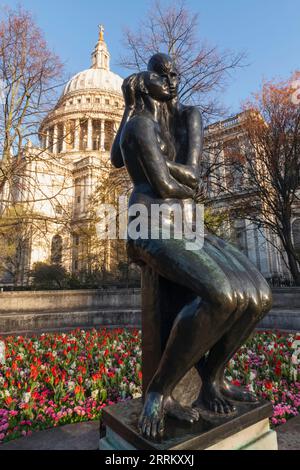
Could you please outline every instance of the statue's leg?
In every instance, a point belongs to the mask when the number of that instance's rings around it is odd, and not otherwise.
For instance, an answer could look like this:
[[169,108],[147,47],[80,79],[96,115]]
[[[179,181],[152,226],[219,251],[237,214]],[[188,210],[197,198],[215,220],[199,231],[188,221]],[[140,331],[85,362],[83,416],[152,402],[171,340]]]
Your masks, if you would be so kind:
[[261,279],[258,286],[258,294],[252,297],[246,310],[240,319],[236,321],[230,330],[226,332],[219,342],[211,349],[207,358],[200,361],[196,367],[202,379],[202,388],[199,397],[197,401],[205,404],[214,410],[222,411],[222,405],[219,403],[212,403],[210,399],[211,395],[211,389],[216,387],[225,396],[234,400],[252,402],[256,401],[255,395],[241,387],[234,386],[224,379],[224,373],[227,364],[234,355],[247,340],[257,325],[270,309],[272,304],[272,296],[271,291],[266,281]]
[[[145,436],[154,437],[162,430],[165,411],[174,416],[183,417],[178,404],[174,402],[170,394],[180,380],[216,342],[220,339],[231,324],[231,318],[237,309],[237,299],[227,276],[217,263],[203,249],[196,253],[183,250],[179,253],[177,243],[162,244],[158,243],[147,245],[147,250],[141,249],[139,254],[141,259],[154,269],[162,276],[174,282],[179,282],[195,292],[202,300],[197,299],[182,309],[175,321],[157,371],[149,385],[146,395],[144,408],[140,421],[140,428]],[[223,398],[225,412],[232,412],[232,406]]]
[[[140,426],[142,431],[146,436],[155,438],[163,426],[163,420],[165,412],[172,416],[185,420],[188,416],[188,409],[182,408],[172,399],[171,395],[174,388],[181,379],[217,340],[221,338],[223,334],[223,321],[220,325],[219,320],[220,314],[228,318],[232,312],[230,301],[226,302],[222,301],[222,305],[212,306],[208,303],[203,301],[195,300],[181,311],[176,319],[157,371],[149,385],[146,395],[144,409],[140,421]],[[223,398],[224,407],[228,408],[224,411],[229,413],[233,411],[233,407]],[[193,421],[195,417],[191,415],[188,420]]]

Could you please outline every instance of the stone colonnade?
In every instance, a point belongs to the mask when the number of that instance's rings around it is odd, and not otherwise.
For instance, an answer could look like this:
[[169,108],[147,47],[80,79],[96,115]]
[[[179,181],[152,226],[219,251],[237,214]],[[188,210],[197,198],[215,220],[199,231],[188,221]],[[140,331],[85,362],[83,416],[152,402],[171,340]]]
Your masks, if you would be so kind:
[[109,151],[118,127],[118,123],[111,120],[87,118],[89,119],[80,119],[78,118],[59,123],[55,123],[52,127],[47,128],[43,136],[42,141],[43,148],[55,154],[62,153],[69,151],[90,151],[94,150],[105,151]]

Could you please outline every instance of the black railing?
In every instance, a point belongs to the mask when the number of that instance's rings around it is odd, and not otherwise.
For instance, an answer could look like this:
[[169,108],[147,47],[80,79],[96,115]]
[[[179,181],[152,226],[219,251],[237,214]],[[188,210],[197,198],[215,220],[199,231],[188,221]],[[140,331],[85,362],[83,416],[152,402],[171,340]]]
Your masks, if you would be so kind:
[[275,288],[278,287],[278,288],[283,287],[296,287],[296,285],[293,279],[287,277],[281,276],[274,276],[270,278],[267,278],[267,280],[270,286]]

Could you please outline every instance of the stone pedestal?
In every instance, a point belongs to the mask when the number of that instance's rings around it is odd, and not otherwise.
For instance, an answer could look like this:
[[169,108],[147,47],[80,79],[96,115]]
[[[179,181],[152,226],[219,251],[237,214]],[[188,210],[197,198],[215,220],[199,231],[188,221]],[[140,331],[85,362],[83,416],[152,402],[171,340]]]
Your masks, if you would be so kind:
[[143,393],[144,395],[150,381],[158,367],[161,357],[166,345],[174,320],[184,305],[196,298],[195,294],[179,284],[175,284],[160,276],[154,270],[146,266],[142,268],[142,362],[143,384]]
[[139,416],[142,409],[142,399],[137,399],[103,409],[103,423],[106,429],[106,434],[100,441],[100,450],[120,451],[125,450],[171,451],[196,450],[277,450],[277,437],[275,432],[269,429],[269,418],[273,412],[270,403],[248,404],[237,404],[237,412],[233,415],[224,417],[216,416],[211,413],[203,411],[199,422],[193,424],[183,423],[171,418],[167,418],[164,438],[159,442],[153,442],[144,438],[139,434],[137,426]]

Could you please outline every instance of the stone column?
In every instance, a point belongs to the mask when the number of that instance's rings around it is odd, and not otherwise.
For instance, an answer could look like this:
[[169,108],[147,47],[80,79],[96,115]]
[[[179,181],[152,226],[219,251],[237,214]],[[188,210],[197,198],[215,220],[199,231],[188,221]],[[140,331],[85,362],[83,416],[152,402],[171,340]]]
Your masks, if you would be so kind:
[[53,141],[53,145],[52,152],[55,154],[59,153],[58,152],[58,126],[56,123],[54,126]]
[[46,132],[45,146],[46,150],[50,150],[48,149],[49,145],[50,135],[49,127],[46,131]]
[[74,145],[74,149],[78,151],[80,148],[80,121],[81,120],[77,119],[75,121],[75,130]]
[[67,148],[67,141],[66,143],[68,129],[67,126],[67,122],[65,122],[63,123],[62,134],[62,151],[63,153],[66,152]]
[[48,150],[49,144],[49,129],[45,130],[47,131],[43,131],[45,132],[44,141],[44,149],[47,150]]
[[101,151],[105,151],[105,120],[102,119],[101,122],[100,140],[100,149]]
[[87,138],[87,150],[92,150],[93,148],[93,122],[91,118],[89,118],[88,121]]
[[114,121],[113,126],[113,134],[115,138],[116,135],[119,127],[119,123],[116,122],[116,121]]

